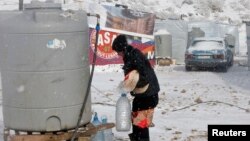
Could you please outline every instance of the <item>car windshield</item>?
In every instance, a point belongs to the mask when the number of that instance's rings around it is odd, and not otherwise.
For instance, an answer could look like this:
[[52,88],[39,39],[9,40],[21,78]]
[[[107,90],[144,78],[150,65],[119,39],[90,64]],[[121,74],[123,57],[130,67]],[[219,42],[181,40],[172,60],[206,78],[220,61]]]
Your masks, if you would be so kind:
[[219,49],[223,49],[223,42],[221,41],[217,41],[211,40],[207,41],[209,40],[201,40],[197,41],[194,41],[190,47],[190,48],[197,49],[208,50]]

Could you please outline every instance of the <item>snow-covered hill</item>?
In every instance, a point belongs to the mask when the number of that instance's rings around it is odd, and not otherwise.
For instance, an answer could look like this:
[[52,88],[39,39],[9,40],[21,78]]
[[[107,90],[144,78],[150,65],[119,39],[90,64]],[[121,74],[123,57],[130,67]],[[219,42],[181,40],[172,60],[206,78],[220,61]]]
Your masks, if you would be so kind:
[[[63,4],[63,9],[71,9],[75,10],[82,9],[87,9],[88,5],[91,3],[110,5],[120,4],[125,5],[130,9],[147,12],[154,13],[156,14],[157,18],[164,19],[180,19],[182,16],[182,19],[187,21],[200,20],[208,20],[223,23],[237,25],[239,28],[239,46],[241,55],[246,55],[247,50],[246,39],[246,29],[245,24],[241,24],[246,20],[250,20],[250,0],[48,0],[53,1]],[[19,0],[0,0],[0,10],[17,10],[18,6]],[[31,0],[23,0],[24,3],[30,3]],[[47,1],[45,0],[38,0],[41,1]]]
[[[141,11],[151,12],[156,14],[158,18],[166,19],[171,17],[175,17],[177,18],[183,15],[185,20],[204,19],[214,20],[222,22],[231,22],[237,24],[241,23],[242,20],[249,20],[250,18],[250,1],[248,0],[153,0],[155,1],[149,0],[106,0],[114,3],[118,3],[126,5],[128,5],[130,9]],[[94,0],[95,2],[99,2],[99,3],[104,2],[104,0],[100,2],[101,1],[99,0]]]
[[[250,20],[250,0],[55,0],[53,1],[63,3],[66,8],[73,9],[81,8],[92,2],[99,4],[114,4],[116,3],[126,5],[131,9],[140,11],[151,12],[156,14],[158,18],[164,19],[171,18],[180,18],[181,14],[184,18],[184,20],[190,20],[199,19],[214,20],[222,22],[229,22],[239,24],[244,20]],[[19,0],[0,0],[0,10],[11,10],[18,9],[18,4]],[[26,3],[30,3],[31,0],[22,0]],[[45,0],[38,0],[41,1],[47,1]]]

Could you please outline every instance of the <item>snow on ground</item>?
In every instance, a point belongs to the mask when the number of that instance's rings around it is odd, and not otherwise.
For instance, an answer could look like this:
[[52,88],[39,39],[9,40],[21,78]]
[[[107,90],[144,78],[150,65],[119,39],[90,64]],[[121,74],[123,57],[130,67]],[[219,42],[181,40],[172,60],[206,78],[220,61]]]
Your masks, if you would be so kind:
[[[160,102],[155,111],[154,119],[155,127],[150,128],[151,140],[164,141],[177,140],[181,141],[194,139],[206,140],[207,130],[207,124],[250,124],[249,120],[250,116],[249,109],[250,111],[250,72],[246,67],[236,64],[226,73],[222,73],[217,70],[201,70],[189,72],[185,72],[184,65],[165,67],[156,66],[155,70],[159,79],[161,90],[159,94],[160,98]],[[107,67],[98,67],[93,79],[92,90],[92,95],[93,111],[99,112],[99,116],[107,114],[110,122],[115,122],[115,104],[120,95],[116,90],[116,86],[122,79],[123,75],[119,68],[116,69],[112,68],[112,73],[109,72],[111,68]],[[114,127],[113,131],[114,131],[116,140],[128,140],[127,134],[130,132],[116,132]]]

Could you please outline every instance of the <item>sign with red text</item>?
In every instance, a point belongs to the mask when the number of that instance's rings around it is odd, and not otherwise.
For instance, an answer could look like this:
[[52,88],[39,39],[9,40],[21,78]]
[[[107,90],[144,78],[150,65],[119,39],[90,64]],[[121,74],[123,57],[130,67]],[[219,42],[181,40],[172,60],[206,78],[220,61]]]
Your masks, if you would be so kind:
[[[96,54],[97,56],[96,65],[116,64],[123,64],[123,60],[122,59],[116,52],[112,50],[112,44],[114,40],[119,34],[119,33],[104,30],[100,30],[99,33],[98,37],[97,50]],[[143,52],[150,61],[151,59],[152,64],[154,64],[155,53],[154,52],[155,48],[154,41],[149,39],[143,42],[142,41],[142,37],[129,36],[129,34],[127,37],[129,41],[130,45],[134,46],[133,47],[137,48]],[[92,64],[95,47],[96,35],[96,30],[92,29],[90,29],[89,36],[89,43],[90,47],[89,54],[89,58],[90,64]]]

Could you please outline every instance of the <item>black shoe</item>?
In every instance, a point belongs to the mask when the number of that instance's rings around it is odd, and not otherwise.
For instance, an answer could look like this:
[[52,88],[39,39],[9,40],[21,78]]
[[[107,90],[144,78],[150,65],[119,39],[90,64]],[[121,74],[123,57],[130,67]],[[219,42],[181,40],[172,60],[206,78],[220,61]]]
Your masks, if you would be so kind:
[[137,141],[136,138],[136,136],[132,133],[130,134],[128,134],[128,135],[130,139],[130,141]]
[[146,138],[148,139],[141,139],[138,141],[150,141],[150,139]]
[[132,133],[128,135],[130,139],[130,141],[150,141],[150,139],[149,138],[141,139],[137,139],[136,135]]

